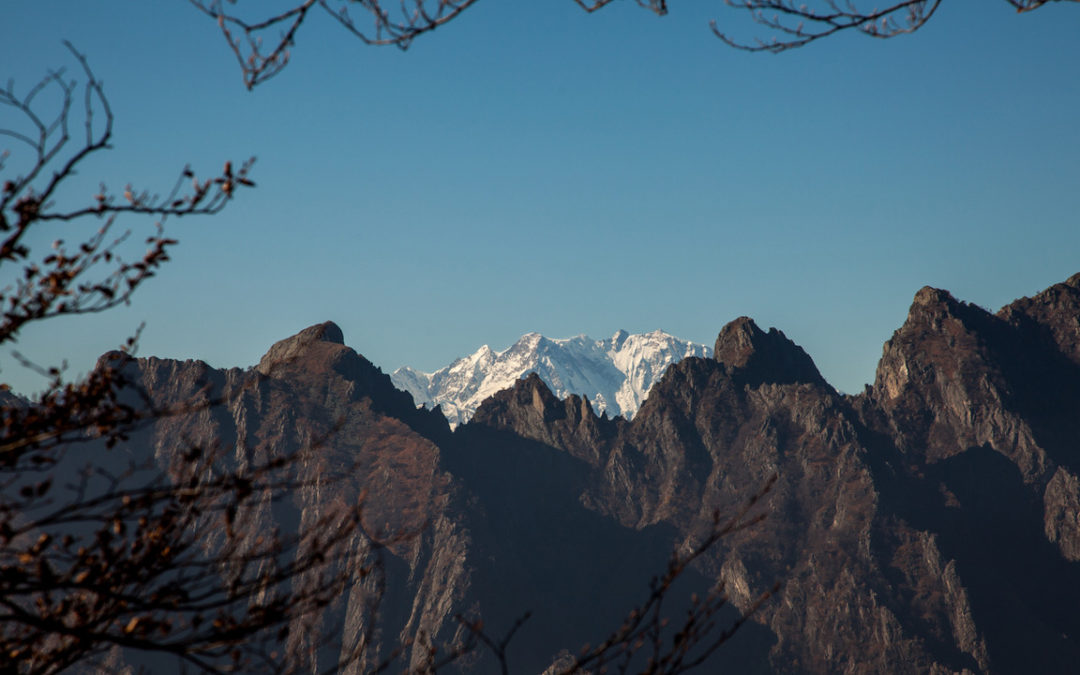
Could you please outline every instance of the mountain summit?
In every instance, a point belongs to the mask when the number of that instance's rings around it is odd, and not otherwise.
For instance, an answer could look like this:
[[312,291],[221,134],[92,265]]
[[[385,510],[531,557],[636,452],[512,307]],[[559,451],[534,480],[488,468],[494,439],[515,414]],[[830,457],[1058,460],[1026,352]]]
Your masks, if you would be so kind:
[[630,418],[642,404],[649,390],[671,364],[689,356],[708,357],[712,352],[707,346],[682,340],[660,330],[634,335],[620,329],[609,339],[595,340],[584,335],[563,339],[550,339],[536,332],[525,334],[506,350],[497,353],[485,345],[475,352],[433,373],[424,373],[406,366],[393,372],[391,378],[395,386],[411,393],[417,405],[440,406],[452,427],[468,421],[482,401],[499,391],[508,388],[529,372],[536,372],[560,399],[575,393],[588,398],[597,413]]

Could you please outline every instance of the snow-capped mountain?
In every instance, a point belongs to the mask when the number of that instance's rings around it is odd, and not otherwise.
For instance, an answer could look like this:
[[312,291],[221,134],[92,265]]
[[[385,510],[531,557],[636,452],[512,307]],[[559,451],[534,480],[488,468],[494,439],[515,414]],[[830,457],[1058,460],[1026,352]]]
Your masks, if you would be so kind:
[[396,387],[410,393],[417,405],[440,406],[453,427],[469,419],[484,399],[508,387],[530,372],[535,371],[559,398],[578,393],[589,398],[597,414],[606,411],[609,416],[622,415],[629,418],[639,409],[651,387],[671,364],[689,356],[710,357],[712,349],[707,346],[682,340],[659,330],[642,334],[631,334],[621,330],[608,339],[596,340],[583,335],[564,339],[549,339],[537,333],[527,333],[507,350],[496,352],[486,345],[471,355],[460,359],[433,373],[424,373],[406,366],[392,372],[391,378]]

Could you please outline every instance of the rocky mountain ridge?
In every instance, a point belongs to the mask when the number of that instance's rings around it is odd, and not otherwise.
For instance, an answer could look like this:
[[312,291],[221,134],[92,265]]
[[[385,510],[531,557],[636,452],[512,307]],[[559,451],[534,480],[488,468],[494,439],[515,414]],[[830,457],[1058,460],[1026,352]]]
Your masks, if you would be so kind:
[[645,399],[650,388],[670,364],[690,356],[709,356],[708,346],[685,341],[658,330],[642,334],[633,334],[620,330],[606,340],[595,340],[583,335],[565,339],[551,339],[536,333],[527,333],[506,350],[495,352],[485,345],[474,353],[432,373],[424,373],[406,366],[395,370],[390,376],[396,387],[411,393],[418,405],[439,406],[453,428],[467,421],[484,399],[508,387],[529,372],[536,372],[560,398],[575,394],[588,397],[597,414],[632,417]]
[[[240,456],[280,452],[326,436],[326,446],[297,472],[331,478],[320,491],[295,495],[293,521],[301,528],[335,503],[365,495],[372,519],[388,530],[415,533],[389,550],[383,607],[375,617],[363,599],[372,591],[361,578],[323,625],[345,627],[331,637],[300,626],[288,638],[291,651],[330,637],[348,645],[357,626],[379,621],[379,650],[408,643],[411,663],[421,663],[429,644],[462,639],[455,615],[482,616],[488,626],[510,626],[525,609],[534,610],[507,652],[515,672],[539,672],[587,642],[602,640],[642,595],[673,549],[686,550],[706,532],[715,513],[732,513],[775,474],[777,482],[760,505],[768,519],[724,538],[700,560],[683,590],[703,592],[721,582],[733,607],[742,611],[777,580],[783,587],[703,668],[703,672],[837,673],[989,673],[1070,672],[1080,653],[1080,363],[1080,280],[1078,276],[991,313],[929,286],[917,292],[905,322],[885,345],[873,385],[855,396],[840,394],[823,379],[808,355],[777,329],[763,330],[745,316],[722,327],[711,358],[689,357],[669,366],[632,419],[600,417],[587,396],[558,396],[535,374],[484,400],[469,422],[452,431],[440,413],[418,408],[373,365],[347,347],[337,326],[322,323],[274,345],[255,371],[218,371],[198,362],[138,359],[130,372],[156,402],[182,400],[206,387],[227,402],[192,417],[161,420],[144,441],[162,458],[201,438],[225,444]],[[466,672],[497,672],[489,653],[458,664]],[[264,527],[282,526],[282,514],[266,511]],[[367,542],[356,540],[357,556],[373,555]]]

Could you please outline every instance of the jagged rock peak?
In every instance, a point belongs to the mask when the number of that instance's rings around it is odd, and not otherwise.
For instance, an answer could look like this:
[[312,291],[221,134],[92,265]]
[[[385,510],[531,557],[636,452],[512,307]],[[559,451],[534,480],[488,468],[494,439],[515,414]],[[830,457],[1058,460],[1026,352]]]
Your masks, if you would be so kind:
[[630,335],[625,329],[620,329],[612,336],[611,341],[612,347],[616,349],[620,349]]
[[[501,391],[483,401],[477,410],[474,419],[479,423],[496,418],[503,414],[506,408],[511,407],[530,411],[541,419],[546,419],[564,407],[564,402],[554,395],[547,383],[533,370],[524,377],[519,379],[509,388]],[[584,399],[584,405],[588,407],[588,400]],[[590,405],[587,410],[592,415],[592,409]]]
[[335,323],[329,321],[311,326],[288,338],[279,341],[273,345],[261,359],[255,370],[267,376],[273,366],[293,360],[305,352],[310,345],[317,343],[327,343],[345,345],[342,331]]
[[923,334],[927,332],[936,333],[943,331],[954,333],[959,330],[985,330],[994,317],[991,313],[978,305],[959,300],[948,291],[924,285],[915,295],[910,306],[906,321],[894,336]]
[[573,393],[561,400],[535,371],[506,388],[483,401],[465,428],[473,430],[485,427],[495,430],[506,431],[564,450],[576,458],[594,465],[600,464],[604,455],[604,444],[615,435],[617,423],[602,417],[597,417],[588,398]]
[[532,407],[542,416],[546,410],[556,405],[560,402],[548,386],[536,372],[532,371],[524,378],[515,383],[513,391],[519,395],[524,392],[529,396]]
[[734,376],[744,384],[755,386],[764,383],[786,384],[799,383],[826,384],[809,355],[800,347],[775,328],[770,328],[767,333],[761,330],[751,318],[743,316],[730,322],[722,328],[714,346],[714,358],[729,368]]
[[755,342],[760,342],[761,338],[765,335],[751,318],[743,316],[730,322],[724,326],[719,334],[714,346],[714,359],[734,367],[744,367],[755,351]]
[[1030,297],[1021,298],[1002,308],[997,315],[1015,327],[1024,327],[1026,331],[1042,333],[1045,338],[1049,338],[1067,358],[1080,366],[1080,274],[1075,274],[1066,281],[1056,284]]
[[954,298],[948,291],[928,286],[923,286],[916,294],[913,300],[913,304],[921,306],[936,304],[947,303]]
[[960,303],[949,291],[928,286],[924,286],[915,294],[909,312],[909,319],[920,312],[932,314],[951,313]]
[[1008,319],[1013,318],[1019,313],[1028,314],[1042,322],[1047,320],[1062,319],[1067,323],[1076,316],[1080,307],[1080,272],[1065,281],[1054,285],[1030,297],[1019,298],[1003,308],[998,312],[998,316]]

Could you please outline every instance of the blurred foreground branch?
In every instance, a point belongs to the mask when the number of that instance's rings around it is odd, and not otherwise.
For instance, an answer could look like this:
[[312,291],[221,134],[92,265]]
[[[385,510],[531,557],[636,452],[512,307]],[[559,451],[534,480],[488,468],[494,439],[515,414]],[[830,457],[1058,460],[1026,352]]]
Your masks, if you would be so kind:
[[[0,390],[0,663],[19,673],[56,673],[76,664],[99,665],[115,648],[164,656],[206,672],[286,670],[289,662],[271,648],[294,621],[310,615],[338,597],[347,580],[379,573],[377,557],[361,563],[341,545],[362,532],[360,504],[344,505],[303,534],[245,533],[255,512],[305,486],[290,469],[310,448],[248,466],[229,466],[222,450],[195,445],[160,467],[151,454],[119,451],[143,425],[174,415],[189,415],[221,403],[204,395],[166,409],[156,407],[125,375],[136,340],[130,339],[123,350],[105,357],[87,377],[67,383],[61,367],[42,367],[16,358],[50,378],[46,390],[31,401]],[[168,248],[177,242],[162,233],[166,218],[218,214],[244,186],[250,187],[250,160],[236,167],[227,161],[219,175],[202,180],[185,167],[171,190],[159,195],[127,185],[119,195],[102,186],[86,205],[60,206],[59,192],[94,155],[110,147],[114,118],[102,85],[81,53],[67,45],[78,66],[76,79],[57,69],[20,94],[10,82],[0,93],[0,136],[9,143],[0,156],[0,273],[7,282],[0,291],[0,344],[12,343],[28,325],[59,316],[102,312],[125,303],[169,259]],[[157,219],[146,253],[133,261],[123,260],[120,246],[131,234],[110,235],[117,218],[129,213]],[[32,250],[53,223],[68,222],[67,231],[89,220],[98,222],[72,246],[57,238],[44,255]],[[384,543],[367,536],[369,552],[376,553]]]

